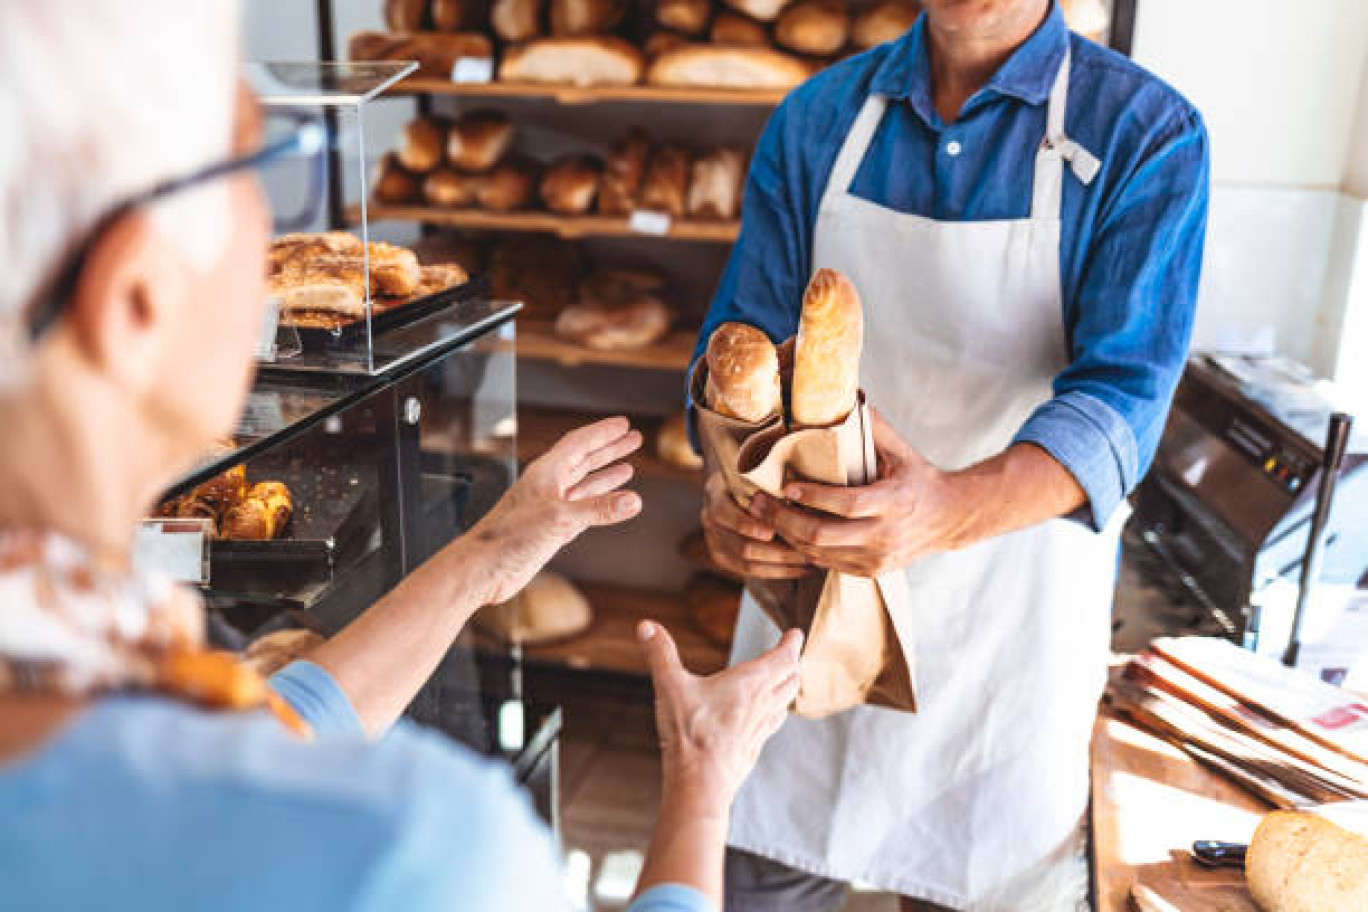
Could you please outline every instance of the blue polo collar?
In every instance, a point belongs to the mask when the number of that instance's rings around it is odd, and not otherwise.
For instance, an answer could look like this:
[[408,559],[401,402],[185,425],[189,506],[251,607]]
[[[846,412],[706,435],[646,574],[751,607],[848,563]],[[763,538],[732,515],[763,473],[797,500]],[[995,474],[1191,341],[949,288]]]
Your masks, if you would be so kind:
[[[1044,22],[1008,59],[986,84],[964,107],[968,112],[989,94],[1005,95],[1033,105],[1040,105],[1046,102],[1069,41],[1069,31],[1058,3],[1052,2],[1050,11]],[[928,42],[925,32],[926,16],[922,15],[908,32],[896,41],[891,51],[871,78],[870,91],[894,99],[907,101],[929,126],[943,126],[932,102]]]

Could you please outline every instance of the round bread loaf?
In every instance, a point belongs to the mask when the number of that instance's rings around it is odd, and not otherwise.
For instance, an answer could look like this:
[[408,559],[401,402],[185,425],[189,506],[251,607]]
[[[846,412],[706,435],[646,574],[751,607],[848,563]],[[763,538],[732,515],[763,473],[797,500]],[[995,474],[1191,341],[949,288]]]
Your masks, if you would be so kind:
[[850,27],[850,16],[845,4],[839,0],[800,0],[784,10],[775,27],[775,39],[778,44],[796,52],[814,56],[827,56],[837,53],[846,43]]
[[434,169],[442,160],[446,136],[444,127],[429,118],[419,118],[410,122],[403,128],[396,149],[396,153],[399,163],[411,172],[426,173]]
[[464,174],[447,167],[438,167],[425,177],[422,186],[422,193],[425,200],[431,205],[444,208],[462,208],[471,206],[475,202],[480,178]]
[[386,154],[382,159],[373,182],[372,194],[377,202],[395,205],[400,205],[416,201],[419,194],[419,181],[399,165],[395,154],[391,152]]
[[565,308],[557,317],[554,328],[557,334],[592,349],[604,351],[618,351],[642,348],[658,341],[668,333],[673,317],[669,307],[656,296],[640,295],[624,305],[613,307],[594,306],[581,303]]
[[825,426],[843,421],[856,404],[859,384],[859,364],[863,338],[863,314],[858,294],[852,283],[839,271],[824,268],[817,271],[806,288],[795,349],[791,401],[792,418],[796,424],[806,426]]
[[531,166],[516,161],[504,161],[497,166],[478,184],[476,196],[481,207],[496,212],[507,212],[527,208],[533,199],[536,180],[535,173]]
[[1246,856],[1246,876],[1251,895],[1264,912],[1346,912],[1368,908],[1368,804],[1359,802],[1326,805],[1314,811],[1276,811],[1266,816],[1255,831]]
[[708,370],[705,397],[710,408],[725,416],[749,422],[763,422],[782,409],[782,394],[779,359],[776,348],[764,332],[748,324],[729,322],[719,325],[710,338],[705,356]]

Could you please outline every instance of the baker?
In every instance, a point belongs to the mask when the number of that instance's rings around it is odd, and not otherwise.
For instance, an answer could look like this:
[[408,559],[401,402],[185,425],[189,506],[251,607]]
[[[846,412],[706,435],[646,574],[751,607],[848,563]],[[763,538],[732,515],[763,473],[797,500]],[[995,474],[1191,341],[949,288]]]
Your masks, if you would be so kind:
[[[1089,737],[1108,654],[1111,601],[1124,499],[1151,460],[1189,343],[1207,214],[1209,145],[1200,115],[1178,93],[1125,58],[1071,33],[1053,0],[923,0],[924,14],[903,37],[827,69],[793,92],[770,119],[750,165],[740,233],[699,340],[724,321],[748,322],[780,341],[796,331],[804,284],[817,268],[832,267],[851,277],[864,299],[868,324],[861,383],[882,418],[873,429],[881,477],[860,490],[793,483],[786,503],[760,495],[746,513],[726,495],[720,474],[708,477],[702,519],[716,561],[752,579],[787,579],[825,568],[865,575],[902,572],[911,589],[920,708],[916,715],[865,706],[818,721],[791,718],[765,751],[735,806],[726,874],[728,912],[838,908],[847,883],[858,880],[904,896],[904,909],[1071,910],[1086,894],[1081,827],[1087,799]],[[748,597],[737,626],[734,660],[754,653],[779,635]]]

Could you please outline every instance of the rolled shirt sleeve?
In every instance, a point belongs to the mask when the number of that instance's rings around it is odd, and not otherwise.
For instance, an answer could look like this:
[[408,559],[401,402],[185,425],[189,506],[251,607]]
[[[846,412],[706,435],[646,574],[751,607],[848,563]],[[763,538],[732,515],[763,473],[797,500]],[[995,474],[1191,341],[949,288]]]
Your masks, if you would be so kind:
[[1075,477],[1088,498],[1082,518],[1100,530],[1152,463],[1171,400],[1185,363],[1195,313],[1208,205],[1209,163],[1206,130],[1195,111],[1174,118],[1137,157],[1096,231],[1073,300],[1069,366],[1054,379],[1054,397],[1040,407],[1021,428],[1015,439],[1045,449]]
[[268,683],[311,727],[316,736],[347,736],[364,737],[364,731],[360,720],[345,694],[329,673],[320,666],[307,660],[298,660],[291,663],[271,677]]

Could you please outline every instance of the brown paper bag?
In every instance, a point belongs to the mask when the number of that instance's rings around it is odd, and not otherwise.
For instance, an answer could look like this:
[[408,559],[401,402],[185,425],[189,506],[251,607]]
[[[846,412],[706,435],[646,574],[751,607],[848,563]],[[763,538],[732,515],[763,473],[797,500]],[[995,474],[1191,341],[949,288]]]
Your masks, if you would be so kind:
[[[907,584],[899,571],[874,579],[825,570],[796,581],[746,580],[746,589],[781,629],[799,627],[807,636],[800,662],[801,685],[794,711],[809,718],[818,718],[865,703],[912,712],[917,710]],[[745,506],[758,489],[781,499],[784,484],[795,479],[838,485],[861,485],[877,478],[869,410],[861,394],[857,408],[838,426],[789,430],[779,414],[758,425],[719,415],[705,406],[706,362],[699,362],[692,379],[698,431],[708,467],[720,469],[733,496]]]

